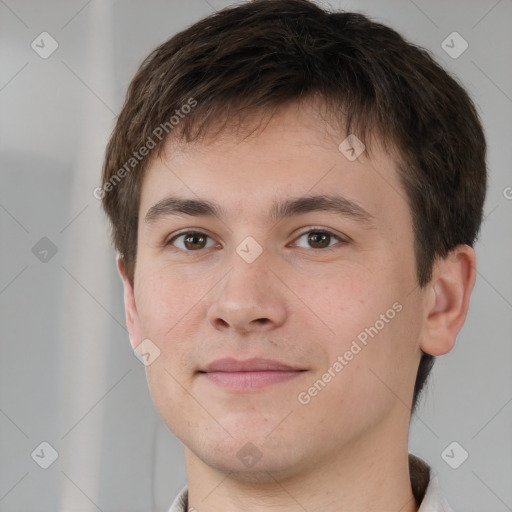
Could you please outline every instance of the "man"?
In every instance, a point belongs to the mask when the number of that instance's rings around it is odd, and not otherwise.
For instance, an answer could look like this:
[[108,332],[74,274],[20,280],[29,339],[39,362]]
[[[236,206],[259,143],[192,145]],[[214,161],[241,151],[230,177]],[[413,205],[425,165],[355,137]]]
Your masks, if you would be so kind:
[[475,108],[464,89],[421,49],[410,44],[391,29],[356,13],[328,12],[305,0],[258,0],[215,13],[171,38],[148,56],[133,79],[106,152],[100,196],[110,221],[125,293],[126,318],[132,347],[142,355],[153,400],[166,425],[185,445],[187,485],[173,503],[170,511],[306,511],[450,511],[427,464],[407,452],[409,423],[435,357],[450,351],[464,322],[476,276],[474,244],[480,225],[486,186],[485,139]]

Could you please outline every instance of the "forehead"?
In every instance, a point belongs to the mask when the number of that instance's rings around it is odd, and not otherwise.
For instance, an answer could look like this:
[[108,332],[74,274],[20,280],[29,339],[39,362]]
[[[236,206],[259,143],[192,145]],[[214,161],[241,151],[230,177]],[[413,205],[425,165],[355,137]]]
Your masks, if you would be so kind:
[[249,214],[252,210],[260,219],[263,210],[268,211],[271,206],[275,209],[276,199],[336,193],[376,215],[396,208],[398,202],[407,203],[404,192],[399,182],[395,159],[373,140],[370,159],[366,152],[355,158],[351,146],[358,152],[357,140],[340,134],[310,109],[292,105],[283,109],[255,129],[236,133],[225,131],[218,138],[186,143],[171,139],[167,142],[161,157],[153,160],[147,168],[142,185],[139,218],[144,218],[150,208],[167,196],[176,196],[193,199],[206,199],[217,202],[223,210]]

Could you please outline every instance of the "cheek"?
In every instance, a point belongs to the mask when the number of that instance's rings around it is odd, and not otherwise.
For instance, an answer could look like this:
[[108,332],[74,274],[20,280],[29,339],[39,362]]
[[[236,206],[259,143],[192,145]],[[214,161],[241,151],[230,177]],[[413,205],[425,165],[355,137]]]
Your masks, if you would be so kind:
[[136,288],[136,301],[143,334],[151,339],[164,341],[176,330],[180,328],[181,322],[186,321],[188,314],[192,314],[193,306],[198,304],[204,292],[196,287],[184,283],[176,272],[158,271],[148,272],[141,276],[138,288]]
[[158,359],[146,368],[149,383],[156,403],[164,389],[170,388],[169,396],[181,396],[182,389],[170,375],[174,376],[182,385],[187,385],[191,374],[196,370],[197,358],[197,344],[202,338],[199,330],[204,329],[205,309],[205,292],[213,285],[202,279],[191,281],[190,279],[184,280],[178,271],[167,269],[149,270],[142,274],[136,294],[137,306],[143,338],[148,338],[157,345],[160,351]]
[[[396,301],[374,311],[374,316],[367,316],[367,323],[351,340],[346,354],[353,358],[344,369],[345,384],[349,387],[349,397],[353,407],[361,413],[368,408],[380,413],[400,400],[404,405],[410,402],[418,363],[417,344],[420,328],[413,304]],[[352,351],[359,352],[355,355],[349,355]]]
[[373,274],[360,267],[350,266],[343,266],[333,270],[326,274],[301,282],[296,285],[303,303],[304,315],[301,322],[310,323],[315,320],[314,313],[328,328],[329,339],[338,340],[335,347],[342,350],[347,341],[355,336],[371,323],[373,324],[380,314],[387,299],[383,287],[373,281]]
[[[361,272],[353,267],[352,272],[338,273],[328,281],[324,280],[322,284],[311,288],[305,302],[309,302],[329,329],[327,336],[321,341],[322,349],[326,354],[325,367],[317,369],[322,373],[334,365],[338,360],[338,372],[333,368],[336,384],[328,386],[334,388],[341,387],[340,393],[332,397],[335,400],[341,399],[348,400],[355,407],[359,396],[371,401],[371,396],[379,392],[389,393],[379,377],[392,388],[401,386],[405,379],[409,379],[411,370],[416,356],[415,352],[419,326],[415,306],[410,302],[412,297],[407,297],[408,284],[400,285],[394,280],[392,271]],[[305,320],[312,326],[314,321]]]

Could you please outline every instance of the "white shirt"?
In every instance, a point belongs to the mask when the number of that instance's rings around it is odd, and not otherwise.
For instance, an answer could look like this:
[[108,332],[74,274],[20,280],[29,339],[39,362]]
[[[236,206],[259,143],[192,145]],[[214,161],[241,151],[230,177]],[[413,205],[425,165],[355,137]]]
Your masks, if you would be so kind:
[[[432,474],[431,468],[422,460],[409,453],[409,462],[411,478],[411,483],[414,495],[421,498],[421,503],[417,512],[454,512],[442,495],[437,476]],[[186,485],[180,492],[171,505],[169,512],[187,512],[188,504],[188,488]]]

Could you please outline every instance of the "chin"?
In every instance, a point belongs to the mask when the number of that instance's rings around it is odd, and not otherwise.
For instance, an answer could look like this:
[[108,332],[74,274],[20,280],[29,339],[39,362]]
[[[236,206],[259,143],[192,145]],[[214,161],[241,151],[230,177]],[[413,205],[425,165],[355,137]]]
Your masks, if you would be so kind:
[[265,442],[265,437],[260,435],[261,442],[248,440],[243,435],[218,439],[211,438],[204,440],[204,433],[202,438],[194,441],[188,438],[184,443],[203,463],[217,471],[228,475],[232,479],[242,482],[275,482],[276,478],[285,479],[303,471],[301,461],[295,459],[299,455],[296,449],[289,448],[286,443],[276,440],[272,443]]
[[270,458],[262,454],[260,459],[252,463],[248,461],[239,460],[236,450],[231,456],[225,455],[219,458],[215,458],[210,454],[203,454],[202,461],[215,470],[228,475],[230,479],[240,482],[253,483],[269,483],[275,486],[275,479],[282,480],[291,477],[294,473],[298,473],[298,464],[294,461],[288,461],[274,452]]

